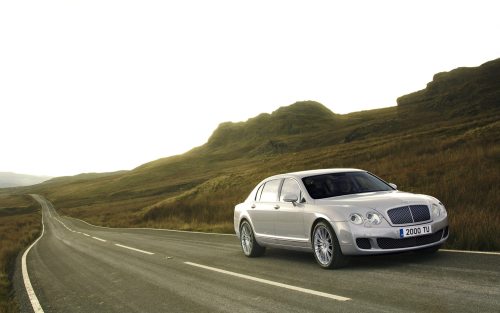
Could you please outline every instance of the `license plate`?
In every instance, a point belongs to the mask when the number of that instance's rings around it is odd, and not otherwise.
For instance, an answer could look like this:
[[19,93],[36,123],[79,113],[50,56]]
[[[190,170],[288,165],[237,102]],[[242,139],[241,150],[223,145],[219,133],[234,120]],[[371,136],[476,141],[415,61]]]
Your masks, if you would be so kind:
[[399,237],[402,238],[418,236],[424,235],[433,233],[432,232],[431,225],[426,225],[422,226],[417,226],[400,228],[399,231]]

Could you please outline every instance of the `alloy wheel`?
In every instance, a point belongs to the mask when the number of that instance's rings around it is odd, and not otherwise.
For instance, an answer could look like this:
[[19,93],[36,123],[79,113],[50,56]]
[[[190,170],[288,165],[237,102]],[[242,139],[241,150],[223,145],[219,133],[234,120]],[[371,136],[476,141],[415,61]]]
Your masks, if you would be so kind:
[[323,265],[327,266],[331,261],[333,257],[333,249],[334,249],[332,236],[329,230],[323,225],[319,225],[315,230],[314,237],[314,252],[319,262]]

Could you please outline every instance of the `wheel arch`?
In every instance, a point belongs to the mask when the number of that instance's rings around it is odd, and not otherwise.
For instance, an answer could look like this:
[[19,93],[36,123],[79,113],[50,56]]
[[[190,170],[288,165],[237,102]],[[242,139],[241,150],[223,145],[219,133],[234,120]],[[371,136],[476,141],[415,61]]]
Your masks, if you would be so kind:
[[246,214],[242,214],[239,218],[238,226],[238,230],[237,235],[239,239],[240,235],[240,231],[242,223],[245,221],[249,223],[253,231],[254,231],[254,226],[250,217]]
[[321,221],[323,221],[327,223],[332,227],[336,234],[337,235],[338,235],[337,231],[334,226],[329,217],[323,214],[315,214],[315,215],[311,223],[310,222],[309,237],[310,242],[312,245],[313,232],[316,225]]
[[[335,226],[338,223],[332,222],[328,219],[324,217],[317,217],[312,224],[310,232],[310,241],[314,256],[322,268],[337,268],[345,266],[348,262],[348,258],[343,254],[343,250],[342,246],[339,241],[339,229]],[[315,252],[313,232],[317,225],[322,222],[333,231],[333,242],[334,240],[333,246],[338,248],[333,248],[332,263],[328,265],[322,265],[318,258],[317,253]]]

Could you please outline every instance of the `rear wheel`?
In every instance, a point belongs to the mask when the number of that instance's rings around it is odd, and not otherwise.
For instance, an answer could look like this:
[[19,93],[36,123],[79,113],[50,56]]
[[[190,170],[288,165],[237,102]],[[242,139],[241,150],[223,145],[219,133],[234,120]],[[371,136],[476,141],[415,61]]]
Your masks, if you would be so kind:
[[337,237],[330,224],[324,221],[320,221],[315,226],[312,233],[312,248],[317,262],[321,267],[326,269],[339,268],[345,266],[348,262],[348,258],[342,254]]
[[251,226],[248,221],[242,221],[240,228],[240,241],[242,249],[244,253],[248,257],[254,257],[261,256],[265,251],[265,247],[260,246],[256,240]]

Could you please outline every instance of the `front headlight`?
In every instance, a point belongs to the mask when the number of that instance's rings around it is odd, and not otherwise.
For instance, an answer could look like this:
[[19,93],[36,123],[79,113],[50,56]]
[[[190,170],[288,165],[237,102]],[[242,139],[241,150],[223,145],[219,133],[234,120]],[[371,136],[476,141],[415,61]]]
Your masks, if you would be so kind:
[[439,217],[440,215],[440,210],[438,205],[433,203],[432,206],[432,216],[435,217]]
[[379,225],[382,221],[382,216],[379,214],[375,212],[370,212],[366,214],[366,216],[368,223],[375,225]]
[[431,209],[433,217],[445,217],[447,214],[446,210],[444,206],[441,202],[437,203],[433,203],[432,205],[432,209]]
[[352,213],[351,215],[350,213],[349,219],[351,222],[357,225],[359,225],[363,223],[363,218],[360,214],[356,213]]
[[447,215],[447,212],[444,205],[440,202],[438,204],[440,211],[440,215],[444,217]]

